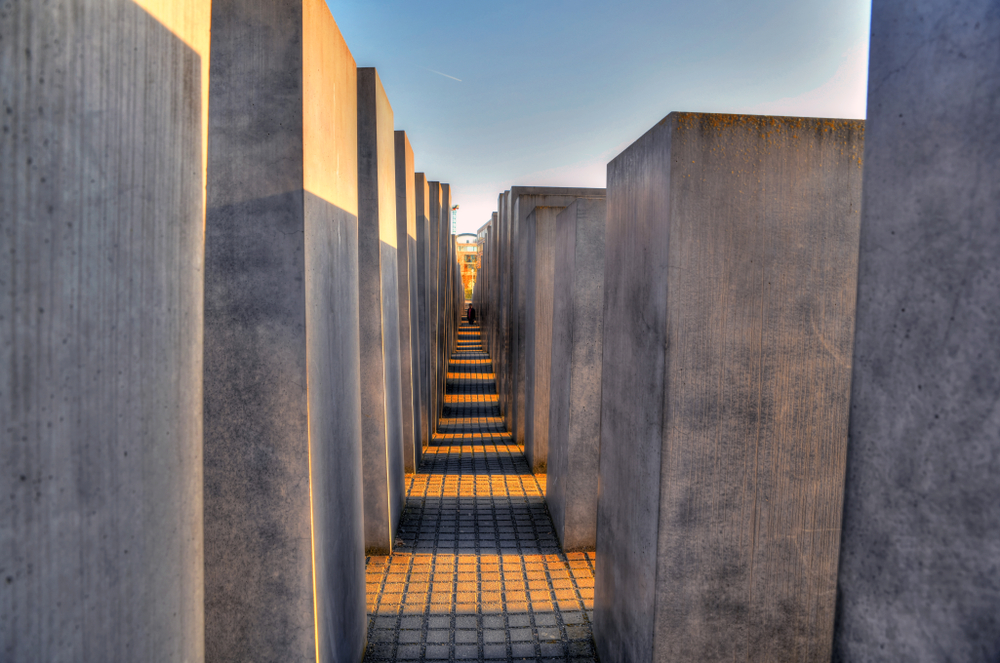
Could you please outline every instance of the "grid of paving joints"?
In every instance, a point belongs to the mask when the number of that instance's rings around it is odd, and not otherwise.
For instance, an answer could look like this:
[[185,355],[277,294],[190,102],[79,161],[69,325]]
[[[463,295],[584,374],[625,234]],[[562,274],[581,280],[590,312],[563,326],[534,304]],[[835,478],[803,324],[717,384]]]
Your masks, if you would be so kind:
[[530,474],[522,448],[514,444],[499,413],[492,364],[480,343],[478,326],[463,324],[450,362],[442,420],[417,474],[407,475],[407,499],[393,555],[367,559],[367,599],[370,618],[366,661],[407,660],[511,661],[516,660],[593,661],[592,629],[594,553],[561,553],[544,500],[545,476]]

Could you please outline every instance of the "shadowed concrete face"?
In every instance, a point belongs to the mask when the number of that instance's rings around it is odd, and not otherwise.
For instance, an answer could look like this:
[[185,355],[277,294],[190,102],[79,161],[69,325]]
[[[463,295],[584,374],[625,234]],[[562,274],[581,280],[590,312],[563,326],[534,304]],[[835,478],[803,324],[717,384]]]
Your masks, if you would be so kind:
[[441,244],[439,240],[441,215],[441,182],[431,181],[428,184],[428,214],[429,226],[428,243],[429,247],[428,284],[429,339],[428,348],[430,368],[429,374],[431,397],[431,419],[436,431],[437,421],[441,411],[441,394],[438,388],[438,374],[441,369],[440,356],[437,350],[437,340],[441,331],[441,316],[439,294],[440,269],[439,265]]
[[0,223],[4,275],[0,303],[0,426],[0,479],[5,505],[0,511],[0,660],[13,661],[203,660],[204,652],[202,493],[202,369],[204,173],[210,4],[192,1],[100,2],[61,1],[7,3],[0,13],[0,92],[4,105],[3,137],[0,141]]
[[359,661],[365,640],[359,385],[356,66],[324,2],[219,0],[213,5],[208,207],[206,230],[205,362],[205,551],[206,658],[222,661],[291,660]]
[[579,197],[603,197],[605,189],[548,187],[511,187],[508,206],[510,218],[510,325],[509,329],[510,341],[509,352],[503,357],[509,364],[508,399],[511,407],[505,414],[516,443],[525,445],[525,454],[534,472],[544,472],[548,457],[525,439],[526,379],[528,374],[525,347],[526,342],[527,262],[528,244],[532,239],[532,231],[524,226],[527,217],[538,204],[561,209]]
[[421,400],[418,326],[417,287],[417,263],[416,208],[414,200],[414,185],[413,152],[404,131],[395,131],[395,169],[397,236],[397,263],[398,267],[401,375],[401,387],[403,407],[403,432],[404,468],[406,472],[413,473],[419,466],[423,448],[429,438],[423,427],[425,418],[421,416],[423,408]]
[[431,365],[430,340],[431,336],[430,305],[430,234],[429,201],[430,191],[426,176],[422,173],[414,173],[414,191],[416,234],[416,267],[418,330],[421,402],[424,404],[421,413],[424,431],[427,436],[421,441],[425,448],[430,441],[430,437],[436,426],[433,421],[433,402],[431,386]]
[[894,0],[873,2],[857,319],[834,661],[1000,661],[1000,528],[1000,409],[1000,350],[995,333],[1000,327],[1000,127],[997,123],[1000,100],[1000,13],[995,1],[974,0],[905,3]]
[[392,110],[375,68],[359,68],[358,73],[358,90],[359,294],[361,343],[362,452],[364,477],[365,547],[367,554],[387,554],[391,549],[404,499],[404,477],[399,329],[395,157]]
[[606,205],[604,199],[579,199],[564,209],[557,217],[553,231],[554,256],[551,335],[551,391],[548,403],[550,410],[547,418],[549,456],[546,499],[563,551],[590,550],[596,546],[597,523],[598,461],[600,449],[601,371],[603,339],[604,266]]
[[601,660],[822,661],[830,660],[846,442],[864,125],[857,121],[672,113],[608,165],[600,471],[594,634]]
[[438,257],[435,268],[438,280],[437,295],[437,318],[438,330],[435,342],[436,361],[437,371],[435,375],[435,393],[443,395],[447,375],[452,327],[449,317],[451,309],[450,303],[452,284],[453,244],[450,231],[450,211],[451,205],[450,184],[440,182],[440,191],[439,222],[437,227]]

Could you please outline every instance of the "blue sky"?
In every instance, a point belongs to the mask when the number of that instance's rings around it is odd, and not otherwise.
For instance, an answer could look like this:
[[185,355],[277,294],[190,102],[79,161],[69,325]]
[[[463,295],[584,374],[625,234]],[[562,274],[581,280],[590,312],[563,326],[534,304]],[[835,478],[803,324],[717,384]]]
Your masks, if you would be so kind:
[[453,202],[459,203],[458,231],[473,231],[489,219],[499,193],[512,185],[605,186],[605,164],[670,111],[732,112],[829,117],[864,118],[870,0],[797,0],[661,2],[579,0],[493,3],[470,1],[326,0],[359,66],[377,66],[394,111],[396,129],[406,130],[414,150],[416,171],[453,185]]

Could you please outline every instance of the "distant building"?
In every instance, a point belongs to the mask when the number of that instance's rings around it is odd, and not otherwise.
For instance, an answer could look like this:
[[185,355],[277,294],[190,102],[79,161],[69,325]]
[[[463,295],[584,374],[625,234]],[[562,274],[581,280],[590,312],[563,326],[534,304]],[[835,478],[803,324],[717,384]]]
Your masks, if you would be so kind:
[[461,276],[467,299],[471,299],[471,294],[479,267],[480,249],[477,235],[473,233],[463,233],[456,236],[457,255],[461,266]]

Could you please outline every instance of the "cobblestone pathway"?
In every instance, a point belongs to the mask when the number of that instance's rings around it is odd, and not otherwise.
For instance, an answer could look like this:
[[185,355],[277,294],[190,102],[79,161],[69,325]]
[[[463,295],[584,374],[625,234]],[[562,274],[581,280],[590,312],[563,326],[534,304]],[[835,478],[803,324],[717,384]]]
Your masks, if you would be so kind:
[[545,477],[531,475],[521,447],[513,444],[500,416],[491,362],[481,345],[478,326],[462,325],[450,364],[442,420],[417,474],[407,476],[407,498],[393,555],[367,558],[367,600],[370,619],[366,661],[429,660],[510,661],[516,660],[593,661],[592,628],[594,553],[562,554],[544,501]]

